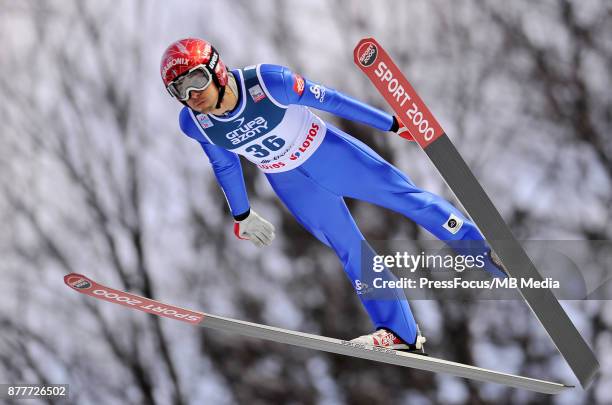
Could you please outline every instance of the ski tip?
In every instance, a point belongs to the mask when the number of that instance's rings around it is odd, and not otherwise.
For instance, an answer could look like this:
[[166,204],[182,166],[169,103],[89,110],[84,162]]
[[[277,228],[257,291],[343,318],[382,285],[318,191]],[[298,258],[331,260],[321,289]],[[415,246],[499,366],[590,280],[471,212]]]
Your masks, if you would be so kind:
[[360,40],[354,49],[354,61],[359,67],[363,69],[371,66],[377,58],[380,52],[380,46],[376,40],[372,37],[368,37]]
[[76,290],[83,290],[91,288],[94,283],[87,277],[77,273],[71,273],[64,276],[64,283],[70,287]]
[[374,39],[376,38],[370,37],[363,37],[365,38],[360,39],[358,43],[357,44],[356,48],[357,48],[362,44],[368,42],[370,42],[378,44],[378,42]]

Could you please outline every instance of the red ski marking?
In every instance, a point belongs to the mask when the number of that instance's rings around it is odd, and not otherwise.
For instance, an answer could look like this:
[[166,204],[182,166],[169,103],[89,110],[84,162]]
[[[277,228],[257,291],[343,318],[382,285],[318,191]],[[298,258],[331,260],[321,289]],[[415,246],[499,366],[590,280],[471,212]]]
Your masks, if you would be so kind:
[[109,302],[118,304],[152,314],[193,324],[199,324],[204,318],[204,314],[197,312],[166,304],[150,299],[133,294],[110,288],[97,283],[82,275],[74,273],[70,273],[64,277],[65,284],[80,293]]
[[444,135],[444,131],[422,100],[383,48],[372,38],[365,38],[358,43],[354,50],[354,60],[358,67],[367,75],[395,112],[398,118],[408,130],[410,134],[422,148],[426,148],[440,136]]

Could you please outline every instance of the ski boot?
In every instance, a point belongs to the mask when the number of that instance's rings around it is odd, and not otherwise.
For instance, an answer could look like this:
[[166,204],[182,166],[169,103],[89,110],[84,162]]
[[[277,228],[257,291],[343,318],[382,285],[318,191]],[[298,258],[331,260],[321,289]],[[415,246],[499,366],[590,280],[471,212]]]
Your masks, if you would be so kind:
[[425,353],[423,344],[426,342],[426,338],[422,336],[419,328],[417,324],[417,334],[415,343],[409,344],[404,341],[390,330],[383,328],[381,328],[370,334],[361,336],[350,341],[352,342],[370,346],[385,348],[423,355],[427,356],[429,354]]

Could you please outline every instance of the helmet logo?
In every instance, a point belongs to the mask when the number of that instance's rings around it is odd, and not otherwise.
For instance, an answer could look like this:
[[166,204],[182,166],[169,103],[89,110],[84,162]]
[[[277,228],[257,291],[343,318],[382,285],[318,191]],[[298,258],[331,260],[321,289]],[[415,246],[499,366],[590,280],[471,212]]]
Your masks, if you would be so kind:
[[189,62],[187,58],[174,58],[170,60],[169,60],[163,68],[162,72],[162,76],[165,77],[169,69],[179,64],[184,65],[188,65]]
[[210,44],[206,44],[206,45],[204,48],[203,53],[201,56],[204,61],[208,59],[212,50],[212,48]]
[[214,52],[208,64],[208,66],[210,69],[214,69],[215,63],[216,65],[218,58],[218,54]]

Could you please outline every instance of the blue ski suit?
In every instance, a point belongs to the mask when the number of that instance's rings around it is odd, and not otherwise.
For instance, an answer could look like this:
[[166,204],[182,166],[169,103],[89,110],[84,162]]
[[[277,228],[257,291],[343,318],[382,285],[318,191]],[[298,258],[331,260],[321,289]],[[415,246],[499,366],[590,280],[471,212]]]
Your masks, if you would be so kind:
[[[181,110],[179,119],[182,132],[200,143],[208,157],[234,217],[242,217],[250,208],[238,154],[243,155],[261,169],[277,195],[302,226],[323,243],[334,250],[354,288],[359,293],[363,237],[345,203],[344,197],[366,201],[400,213],[426,229],[438,238],[447,242],[464,240],[481,241],[482,251],[488,251],[488,246],[474,224],[447,201],[414,185],[410,179],[366,145],[316,116],[308,107],[321,110],[386,131],[391,129],[393,122],[392,116],[323,85],[312,82],[282,66],[263,64],[231,71],[238,84],[239,100],[235,109],[223,116],[199,113],[186,107]],[[395,299],[369,299],[359,296],[375,327],[390,329],[408,343],[414,343],[417,333],[415,320],[403,291],[394,288]],[[491,262],[484,268],[496,277],[504,276]],[[394,280],[393,274],[386,270],[380,276],[387,280]],[[448,223],[452,218],[455,222],[451,228]]]

